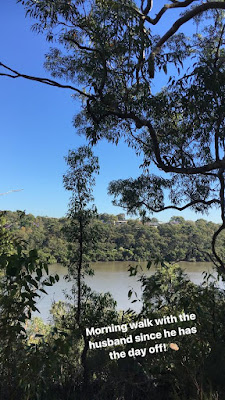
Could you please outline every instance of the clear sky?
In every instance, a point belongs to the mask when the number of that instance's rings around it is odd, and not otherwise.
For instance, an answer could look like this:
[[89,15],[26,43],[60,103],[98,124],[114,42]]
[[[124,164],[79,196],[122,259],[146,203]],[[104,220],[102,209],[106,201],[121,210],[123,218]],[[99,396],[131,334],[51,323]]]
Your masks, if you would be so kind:
[[[35,215],[44,215],[54,217],[60,217],[66,214],[69,195],[63,188],[62,177],[67,168],[64,159],[69,149],[73,149],[85,143],[85,139],[77,135],[72,123],[73,116],[79,109],[79,103],[73,100],[70,91],[51,87],[37,83],[20,79],[0,78],[0,135],[1,139],[0,156],[0,193],[4,193],[13,189],[23,189],[23,191],[10,193],[0,197],[0,210],[13,210],[19,209]],[[49,50],[49,44],[45,42],[44,37],[29,30],[32,24],[29,18],[25,19],[23,7],[14,0],[8,0],[0,2],[0,61],[24,73],[37,76],[48,76],[43,67],[44,55]],[[103,141],[95,149],[95,154],[99,156],[101,171],[96,180],[95,197],[95,202],[100,213],[104,212],[116,214],[124,211],[120,208],[112,206],[111,199],[107,194],[108,183],[112,180],[138,176],[140,172],[138,167],[140,162],[133,150],[128,148],[124,142],[116,146]],[[202,217],[216,222],[220,221],[219,212],[214,210],[209,216],[198,214],[188,211],[182,213],[170,211],[155,215],[159,220],[166,221],[173,215],[181,215],[186,219],[191,219],[195,220]],[[168,19],[164,26],[165,31],[169,23]]]

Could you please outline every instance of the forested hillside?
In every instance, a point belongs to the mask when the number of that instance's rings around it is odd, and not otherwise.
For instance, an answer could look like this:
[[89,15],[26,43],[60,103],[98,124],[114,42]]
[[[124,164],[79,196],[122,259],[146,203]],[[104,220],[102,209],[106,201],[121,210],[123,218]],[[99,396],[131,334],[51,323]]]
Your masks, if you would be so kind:
[[[101,214],[93,222],[92,227],[98,235],[98,242],[91,252],[89,256],[90,261],[99,261],[148,260],[152,257],[160,257],[167,261],[175,261],[179,260],[194,261],[209,261],[209,255],[212,235],[218,227],[218,225],[201,219],[195,221],[186,221],[181,217],[174,217],[167,223],[157,223],[156,219],[144,224],[140,221],[131,219],[124,221],[121,217],[107,214]],[[20,211],[15,212],[7,211],[5,217],[7,222],[5,227],[17,237],[22,239],[28,243],[28,249],[37,248],[41,259],[47,260],[51,263],[66,263],[68,260],[68,249],[69,245],[66,234],[65,229],[67,225],[67,218],[63,218],[35,217],[31,214],[25,214]],[[222,254],[224,251],[224,245],[225,237],[221,237],[218,248]]]

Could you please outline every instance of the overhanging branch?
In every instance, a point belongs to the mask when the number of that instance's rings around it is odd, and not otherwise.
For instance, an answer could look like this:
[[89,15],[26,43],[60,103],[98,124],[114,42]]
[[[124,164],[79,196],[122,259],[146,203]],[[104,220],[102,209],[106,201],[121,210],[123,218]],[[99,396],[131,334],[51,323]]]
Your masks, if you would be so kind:
[[213,2],[204,3],[196,7],[188,12],[183,16],[176,21],[172,26],[161,38],[157,43],[152,53],[153,56],[157,55],[160,51],[161,47],[165,44],[167,40],[175,34],[182,25],[191,20],[191,19],[205,11],[212,9],[225,9],[225,1],[221,2],[215,1]]
[[51,86],[65,89],[69,89],[87,98],[93,98],[93,96],[80,90],[77,88],[71,85],[65,85],[51,79],[39,77],[32,76],[24,74],[21,73],[15,70],[0,62],[0,67],[2,67],[6,70],[9,71],[8,73],[4,72],[0,72],[0,76],[4,76],[9,77],[14,79],[21,78],[34,81],[45,84]]
[[173,205],[162,207],[157,209],[148,205],[146,202],[142,201],[141,202],[149,211],[156,212],[156,213],[164,211],[170,209],[174,209],[180,211],[186,210],[185,209],[195,205],[200,204],[204,205],[209,206],[213,204],[220,204],[220,201],[217,199],[208,200],[208,201],[201,199],[198,200],[196,200],[192,201],[181,207],[180,207]]
[[125,113],[127,112],[122,112],[119,108],[114,106],[114,108],[111,108],[108,112],[108,114],[114,115],[122,119],[131,119],[136,124],[137,128],[147,127],[152,140],[153,147],[156,160],[157,167],[165,172],[169,172],[174,173],[191,175],[202,174],[220,169],[220,168],[225,169],[225,159],[219,160],[214,161],[214,162],[197,167],[177,167],[169,164],[165,164],[161,156],[161,152],[156,132],[150,121],[145,119],[138,116],[133,112]]
[[[188,6],[194,2],[198,0],[185,0],[185,1],[178,2],[180,1],[176,1],[171,4],[165,4],[155,17],[156,18],[151,18],[147,16],[146,16],[145,20],[153,25],[156,25],[167,10],[177,8],[184,8]],[[144,11],[143,12],[145,15]]]

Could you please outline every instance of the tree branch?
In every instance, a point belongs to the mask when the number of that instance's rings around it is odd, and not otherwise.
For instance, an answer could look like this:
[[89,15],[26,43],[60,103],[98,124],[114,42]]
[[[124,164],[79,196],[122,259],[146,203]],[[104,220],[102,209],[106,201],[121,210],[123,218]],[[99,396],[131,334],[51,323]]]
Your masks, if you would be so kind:
[[156,163],[157,167],[165,172],[171,172],[181,174],[194,175],[208,172],[222,168],[225,168],[225,159],[221,160],[217,160],[211,163],[207,164],[197,167],[177,167],[164,163],[162,159],[158,140],[156,132],[152,125],[150,121],[139,117],[132,112],[127,113],[119,110],[120,109],[115,107],[109,111],[109,114],[114,115],[122,119],[130,119],[134,121],[137,128],[147,127],[149,131],[152,141],[154,152],[156,159]]
[[215,258],[219,265],[218,269],[220,269],[223,275],[225,272],[225,266],[222,260],[218,255],[216,251],[215,245],[216,247],[216,241],[220,233],[224,230],[225,230],[225,224],[224,222],[214,234],[212,240],[212,252]]
[[[180,1],[176,1],[171,4],[165,4],[155,17],[156,18],[151,18],[147,16],[146,16],[145,20],[153,25],[156,25],[167,10],[177,8],[184,8],[188,6],[194,2],[198,0],[185,0],[185,1],[178,2]],[[145,10],[144,9],[143,14],[145,14]]]
[[99,49],[93,48],[86,46],[82,45],[77,41],[73,38],[68,37],[64,37],[64,41],[65,39],[66,41],[74,43],[80,50],[84,50],[94,52],[98,52],[96,53],[102,54],[102,53]]
[[189,207],[190,207],[197,204],[201,204],[209,206],[213,204],[220,204],[220,201],[217,199],[213,199],[208,201],[200,199],[198,200],[196,200],[192,201],[181,207],[171,205],[169,206],[162,207],[158,209],[151,207],[146,203],[143,201],[140,202],[149,210],[157,213],[166,210],[170,209],[174,209],[180,211],[182,211]]
[[169,38],[173,36],[182,25],[203,12],[212,9],[225,9],[225,2],[221,2],[216,1],[212,2],[204,3],[196,7],[188,12],[183,16],[176,21],[172,26],[161,38],[156,45],[152,53],[153,57],[153,58],[159,53],[161,48]]
[[224,194],[225,189],[224,176],[223,177],[224,172],[224,168],[221,168],[218,175],[220,182],[220,194],[221,214],[222,224],[219,228],[214,234],[212,240],[212,252],[215,258],[219,265],[218,269],[219,268],[224,275],[225,272],[225,264],[217,253],[216,250],[216,242],[219,235],[224,229],[225,231],[225,192]]
[[153,0],[147,0],[147,4],[145,8],[143,8],[143,4],[141,8],[144,15],[146,15],[151,11],[153,4]]
[[22,78],[42,83],[48,85],[60,88],[73,90],[74,91],[83,96],[87,98],[93,98],[93,96],[78,89],[73,86],[69,85],[60,84],[59,82],[46,78],[36,77],[24,74],[22,74],[17,71],[12,69],[4,64],[0,62],[0,66],[11,72],[12,72],[12,74],[8,73],[0,73],[0,76],[4,76],[9,77],[14,79],[18,78]]
[[216,69],[216,64],[219,58],[220,47],[221,47],[223,37],[225,26],[225,25],[223,25],[218,43],[217,49],[216,51],[214,65]]

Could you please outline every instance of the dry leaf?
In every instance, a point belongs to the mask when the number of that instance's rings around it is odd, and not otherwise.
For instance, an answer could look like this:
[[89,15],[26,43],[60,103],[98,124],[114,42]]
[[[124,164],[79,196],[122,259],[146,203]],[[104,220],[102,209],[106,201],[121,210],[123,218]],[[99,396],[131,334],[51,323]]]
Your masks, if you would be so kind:
[[169,346],[172,350],[178,351],[179,349],[178,345],[175,343],[170,343]]

